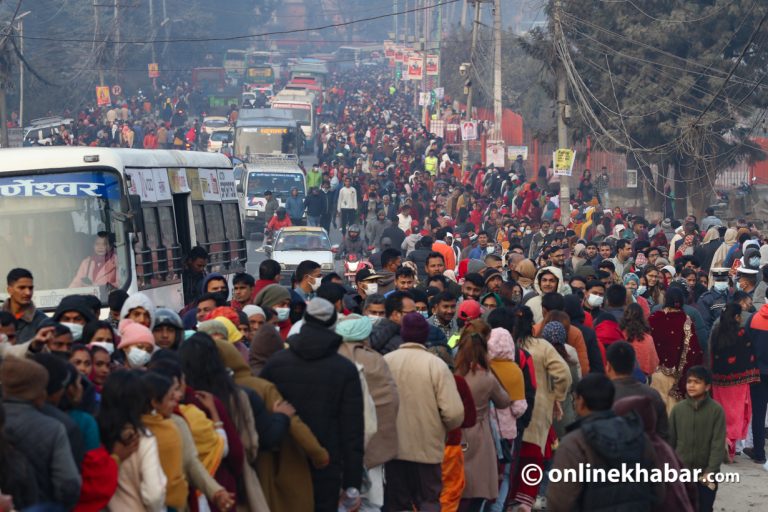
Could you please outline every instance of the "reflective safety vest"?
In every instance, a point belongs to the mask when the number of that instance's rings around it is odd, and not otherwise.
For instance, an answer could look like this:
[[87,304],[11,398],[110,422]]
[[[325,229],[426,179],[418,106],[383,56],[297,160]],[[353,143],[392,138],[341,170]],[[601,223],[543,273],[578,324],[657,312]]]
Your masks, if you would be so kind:
[[435,156],[429,156],[425,158],[425,170],[432,175],[435,176],[437,172],[438,162],[438,158]]

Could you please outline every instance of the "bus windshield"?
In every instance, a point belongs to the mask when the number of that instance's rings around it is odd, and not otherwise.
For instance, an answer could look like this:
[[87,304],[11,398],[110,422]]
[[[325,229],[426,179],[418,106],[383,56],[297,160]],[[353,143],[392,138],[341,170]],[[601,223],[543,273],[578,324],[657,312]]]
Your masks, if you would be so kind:
[[267,154],[272,153],[293,154],[297,153],[297,128],[260,126],[258,127],[238,127],[236,131],[235,146],[236,155],[241,156],[263,153]]
[[123,226],[117,219],[122,217],[120,210],[121,189],[118,175],[113,172],[89,169],[72,172],[6,176],[0,177],[0,238],[3,248],[0,252],[0,268],[10,269],[20,267],[30,270],[34,276],[36,306],[43,308],[55,307],[63,296],[76,293],[93,294],[105,301],[110,291],[125,286],[128,280],[130,259]]
[[298,195],[302,197],[305,195],[303,175],[296,173],[264,172],[257,172],[251,171],[248,176],[248,184],[247,193],[248,197],[262,197],[265,191],[271,190],[276,198],[287,199],[290,195],[291,189],[295,187],[298,191]]

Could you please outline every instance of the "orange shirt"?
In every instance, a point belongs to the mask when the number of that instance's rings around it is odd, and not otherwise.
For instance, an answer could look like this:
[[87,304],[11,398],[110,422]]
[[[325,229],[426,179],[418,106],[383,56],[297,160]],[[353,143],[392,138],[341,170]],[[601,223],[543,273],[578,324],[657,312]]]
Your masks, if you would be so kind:
[[432,246],[432,251],[440,253],[443,257],[445,262],[445,266],[447,270],[455,270],[456,266],[456,257],[453,249],[446,244],[439,242],[435,242]]

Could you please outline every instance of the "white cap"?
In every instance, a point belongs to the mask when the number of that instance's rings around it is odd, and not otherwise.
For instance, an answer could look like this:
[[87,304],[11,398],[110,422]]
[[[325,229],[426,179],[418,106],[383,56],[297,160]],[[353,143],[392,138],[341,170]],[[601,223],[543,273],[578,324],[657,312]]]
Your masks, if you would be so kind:
[[754,269],[743,266],[742,266],[738,268],[738,273],[743,274],[750,275],[754,275],[758,273],[758,269]]
[[660,270],[665,271],[666,271],[671,274],[672,277],[676,276],[676,272],[675,268],[671,265],[666,265],[668,266],[665,266]]

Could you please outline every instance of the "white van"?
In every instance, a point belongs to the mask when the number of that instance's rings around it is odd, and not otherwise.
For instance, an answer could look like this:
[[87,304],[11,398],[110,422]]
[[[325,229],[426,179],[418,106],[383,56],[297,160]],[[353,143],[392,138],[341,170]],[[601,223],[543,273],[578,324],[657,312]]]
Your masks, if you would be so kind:
[[238,188],[241,204],[241,210],[244,215],[244,228],[246,238],[259,239],[263,236],[264,229],[269,221],[266,217],[265,212],[266,200],[264,195],[265,191],[271,191],[280,206],[284,206],[294,187],[298,189],[298,193],[302,200],[306,197],[306,180],[305,173],[298,164],[298,159],[296,155],[252,155],[251,161],[241,165],[241,177]]

